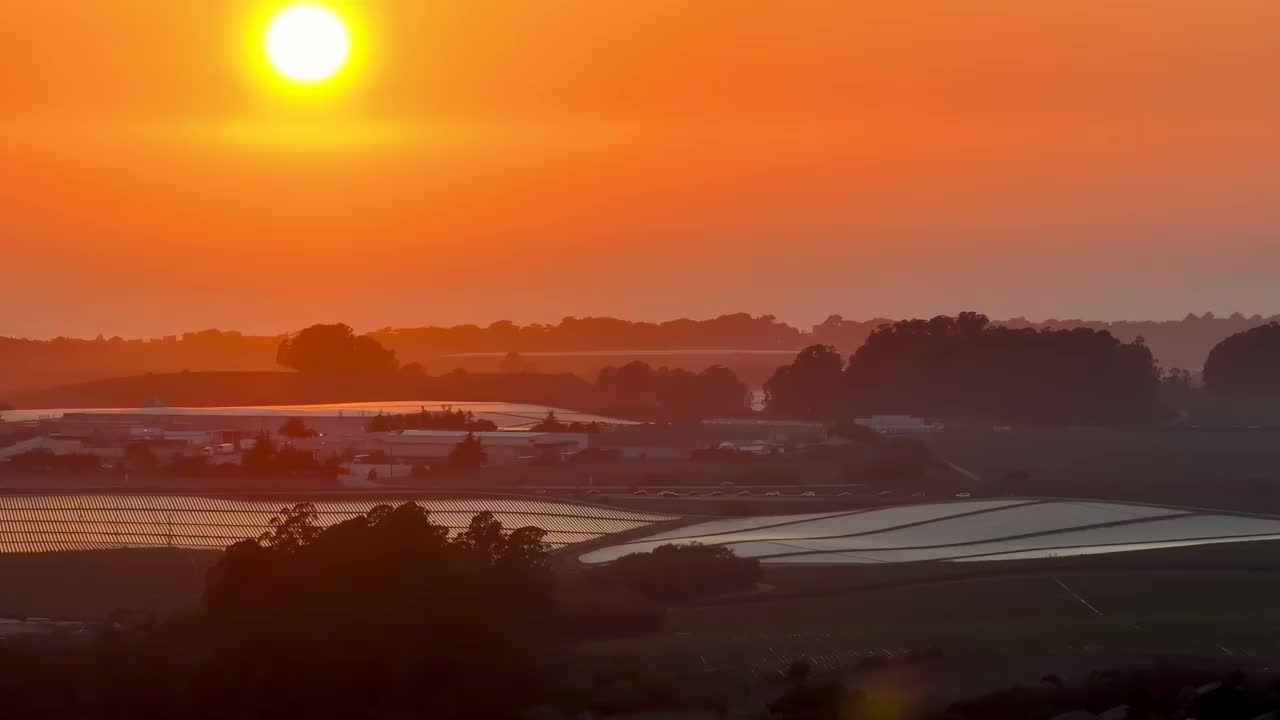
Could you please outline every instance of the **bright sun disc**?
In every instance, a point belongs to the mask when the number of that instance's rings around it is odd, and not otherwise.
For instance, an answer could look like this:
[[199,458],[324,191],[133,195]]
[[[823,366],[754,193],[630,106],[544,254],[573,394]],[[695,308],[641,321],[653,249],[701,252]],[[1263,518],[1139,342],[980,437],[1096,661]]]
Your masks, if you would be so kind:
[[283,75],[295,81],[312,83],[327,79],[339,71],[346,62],[350,49],[349,35],[341,19],[331,9],[315,4],[293,5],[279,13],[271,23],[266,39],[267,53],[272,65]]

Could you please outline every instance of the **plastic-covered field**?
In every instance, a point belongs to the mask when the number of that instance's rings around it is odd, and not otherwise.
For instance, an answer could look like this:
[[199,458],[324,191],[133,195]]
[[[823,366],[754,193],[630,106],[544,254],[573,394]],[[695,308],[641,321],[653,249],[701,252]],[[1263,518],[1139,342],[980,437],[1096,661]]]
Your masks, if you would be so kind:
[[500,402],[416,401],[376,401],[366,402],[321,404],[211,407],[71,408],[12,410],[0,412],[0,420],[16,422],[55,418],[71,413],[167,416],[215,416],[319,417],[371,417],[381,414],[414,414],[424,410],[437,411],[445,407],[473,414],[476,418],[493,421],[500,429],[518,429],[530,427],[543,420],[550,410],[564,422],[602,423],[628,425],[634,422],[566,409],[534,404]]
[[1017,500],[1013,501],[979,501],[907,506],[830,515],[780,516],[711,521],[584,553],[580,559],[587,563],[607,562],[633,552],[646,552],[662,544],[688,542],[727,546],[740,556],[757,558],[767,564],[824,564],[1017,559],[1116,552],[1184,545],[1280,538],[1280,518],[1274,518],[1102,502]]
[[[243,500],[188,496],[85,494],[0,496],[0,553],[22,553],[114,548],[165,547],[220,549],[240,540],[261,535],[281,509],[308,500],[303,497]],[[475,514],[488,510],[509,529],[535,525],[547,531],[546,541],[556,548],[673,519],[668,515],[550,501],[494,498],[446,499],[399,497],[378,499],[318,500],[313,502],[319,523],[326,526],[366,512],[380,504],[394,505],[414,500],[430,511],[432,520],[455,531],[465,528]]]

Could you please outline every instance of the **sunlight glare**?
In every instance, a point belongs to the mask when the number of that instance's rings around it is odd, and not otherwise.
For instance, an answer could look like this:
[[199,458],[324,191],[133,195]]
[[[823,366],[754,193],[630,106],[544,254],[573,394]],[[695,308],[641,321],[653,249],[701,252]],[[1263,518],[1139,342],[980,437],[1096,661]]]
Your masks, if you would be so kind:
[[284,76],[297,82],[316,83],[332,77],[345,65],[350,49],[349,34],[341,18],[329,8],[316,4],[298,4],[283,10],[273,20],[267,33],[267,53],[273,67]]

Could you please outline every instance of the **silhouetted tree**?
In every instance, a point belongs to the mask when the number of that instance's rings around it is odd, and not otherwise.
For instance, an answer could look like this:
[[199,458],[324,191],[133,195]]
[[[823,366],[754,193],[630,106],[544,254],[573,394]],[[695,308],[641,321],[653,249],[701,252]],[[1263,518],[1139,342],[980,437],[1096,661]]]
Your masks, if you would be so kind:
[[849,360],[846,374],[852,408],[859,413],[907,413],[929,416],[981,415],[1014,421],[1085,424],[1143,424],[1162,417],[1159,395],[1159,374],[1152,355],[1140,339],[1123,344],[1106,332],[1082,328],[1067,330],[1013,329],[991,325],[986,317],[976,313],[962,313],[956,317],[939,316],[929,320],[902,321],[878,328]]
[[1206,387],[1215,392],[1228,393],[1280,394],[1280,322],[1271,322],[1246,331],[1235,334],[1221,341],[1210,352],[1204,366],[1204,380]]
[[512,351],[506,354],[499,365],[500,371],[504,373],[513,374],[528,372],[530,368],[528,364],[519,353]]
[[243,452],[241,460],[242,468],[248,472],[257,473],[269,473],[272,469],[272,463],[276,454],[275,444],[270,434],[264,431],[260,433],[255,437],[251,447]]
[[842,377],[844,362],[834,347],[829,345],[813,345],[802,350],[791,364],[779,367],[764,385],[767,407],[770,413],[781,416],[804,418],[828,418],[837,417],[847,410]]
[[[382,709],[399,708],[397,715],[420,717],[507,717],[505,708],[518,707],[522,690],[516,673],[529,674],[535,669],[525,662],[546,622],[552,583],[542,529],[529,527],[509,530],[487,512],[476,516],[468,529],[450,541],[448,529],[432,521],[429,511],[411,502],[397,507],[386,506],[321,529],[312,506],[304,504],[284,509],[260,538],[233,544],[210,571],[203,601],[216,663],[237,695],[246,691],[240,684],[279,683],[290,703],[295,692],[320,692],[338,706],[321,708],[322,716],[358,716],[369,710],[369,701]],[[513,697],[486,697],[479,683],[500,681]],[[341,693],[324,686],[337,681]]]
[[394,352],[385,348],[370,335],[357,336],[350,327],[344,324],[317,324],[309,327],[282,341],[277,352],[277,361],[280,365],[305,372],[366,372],[395,370],[398,366]]
[[319,434],[315,430],[308,427],[302,419],[298,418],[288,418],[281,426],[278,431],[281,436],[296,439],[315,437]]
[[558,419],[553,410],[548,410],[547,414],[544,419],[532,427],[531,430],[539,432],[566,432],[567,426]]
[[463,469],[471,469],[481,467],[487,463],[487,456],[481,442],[474,434],[469,432],[466,436],[450,453],[448,460],[450,466]]
[[647,598],[667,602],[679,602],[704,597],[753,590],[761,575],[758,561],[753,558],[739,558],[727,547],[690,543],[662,545],[647,553],[635,553],[624,556],[609,564],[592,570],[593,578],[598,582],[618,585]]
[[1091,424],[1145,424],[1164,415],[1159,396],[1159,374],[1152,355],[1140,339],[1122,344],[1107,332],[1083,328],[1060,330],[992,326],[985,315],[963,312],[959,316],[895,322],[876,329],[843,368],[833,347],[807,347],[792,364],[779,369],[766,385],[769,412],[788,417],[836,418],[877,413],[905,413],[928,416],[984,416],[1023,422]]
[[382,432],[404,430],[464,430],[480,432],[497,430],[497,426],[493,421],[476,417],[471,411],[454,410],[447,405],[439,412],[432,412],[422,408],[420,413],[384,415],[380,413],[373,418],[369,425],[370,432]]

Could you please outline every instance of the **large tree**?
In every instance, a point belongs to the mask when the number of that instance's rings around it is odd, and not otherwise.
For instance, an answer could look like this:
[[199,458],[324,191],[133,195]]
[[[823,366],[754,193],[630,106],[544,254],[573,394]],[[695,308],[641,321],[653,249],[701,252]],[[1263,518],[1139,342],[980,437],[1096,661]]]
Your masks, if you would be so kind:
[[340,373],[386,371],[395,370],[398,364],[394,351],[387,349],[370,335],[357,336],[351,328],[344,324],[318,324],[309,327],[282,341],[277,352],[277,362],[286,367],[305,372],[335,372]]
[[[541,528],[507,529],[487,511],[475,516],[467,528],[451,539],[449,529],[433,521],[429,511],[412,502],[397,507],[383,506],[323,529],[313,507],[305,504],[283,509],[264,535],[232,545],[210,571],[203,604],[213,651],[230,688],[242,693],[241,684],[282,682],[282,706],[296,701],[290,692],[319,692],[329,695],[329,701],[364,707],[364,712],[322,711],[322,715],[422,717],[503,717],[502,706],[518,702],[516,688],[503,686],[505,674],[517,671],[547,624],[553,581]],[[485,697],[476,686],[495,682],[514,697]],[[449,710],[457,704],[471,709],[467,714]],[[399,706],[398,714],[371,710]]]
[[844,362],[835,348],[829,345],[813,345],[802,350],[791,364],[778,368],[764,385],[767,407],[771,413],[788,417],[811,418],[826,418],[837,417],[846,410],[842,377]]
[[473,433],[469,432],[450,453],[448,457],[449,466],[462,469],[472,469],[482,467],[487,463],[487,455],[481,442]]
[[1210,352],[1204,367],[1204,382],[1209,389],[1218,392],[1233,392],[1263,394],[1280,394],[1280,323],[1272,322],[1231,336],[1218,343]]
[[294,417],[286,420],[278,430],[279,434],[284,437],[295,439],[309,438],[318,436],[318,432],[307,426],[301,418]]
[[801,352],[794,363],[779,369],[766,385],[769,411],[782,416],[832,418],[879,413],[904,413],[929,416],[980,416],[1019,422],[1116,425],[1148,423],[1160,417],[1159,374],[1151,352],[1140,339],[1124,344],[1107,332],[1081,328],[1065,330],[996,327],[977,312],[881,325],[851,357],[842,372],[839,354],[830,346],[813,346]]

